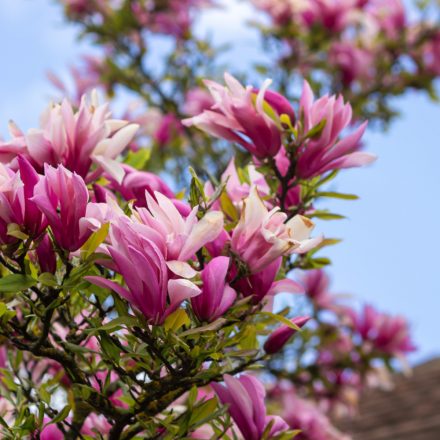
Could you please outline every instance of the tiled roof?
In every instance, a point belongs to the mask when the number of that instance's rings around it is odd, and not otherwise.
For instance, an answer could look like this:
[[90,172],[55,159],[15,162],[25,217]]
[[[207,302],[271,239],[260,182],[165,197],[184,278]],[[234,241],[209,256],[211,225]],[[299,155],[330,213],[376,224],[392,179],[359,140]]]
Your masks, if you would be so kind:
[[440,357],[415,367],[411,376],[398,375],[394,380],[395,387],[390,391],[373,390],[367,393],[362,397],[358,416],[339,425],[342,430],[352,435],[353,440],[440,440]]

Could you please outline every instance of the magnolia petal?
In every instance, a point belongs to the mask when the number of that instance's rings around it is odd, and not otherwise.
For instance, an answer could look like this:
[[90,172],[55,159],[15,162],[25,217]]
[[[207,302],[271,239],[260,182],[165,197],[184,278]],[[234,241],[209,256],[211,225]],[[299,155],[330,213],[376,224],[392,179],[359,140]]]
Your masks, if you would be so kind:
[[174,274],[179,276],[183,278],[190,279],[195,277],[198,273],[196,270],[191,267],[188,263],[176,260],[171,260],[173,261],[167,261],[166,263],[168,267]]
[[290,279],[286,278],[286,279],[275,281],[272,285],[267,295],[275,295],[279,293],[289,293],[300,294],[304,293],[304,287],[298,283]]
[[132,301],[132,296],[129,291],[121,286],[115,282],[102,278],[98,276],[86,276],[83,278],[91,283],[103,288],[115,291],[117,293],[126,300],[130,302]]
[[176,306],[186,299],[199,295],[201,291],[195,284],[188,280],[184,279],[175,279],[168,281],[168,291],[170,302],[171,307]]
[[99,165],[111,176],[119,183],[117,184],[122,184],[125,175],[125,171],[121,163],[120,163],[115,160],[102,156],[97,155],[93,155],[92,160]]
[[288,221],[286,225],[292,232],[291,238],[298,241],[301,241],[309,238],[310,232],[314,229],[315,225],[310,219],[301,215],[297,215]]
[[223,229],[224,220],[223,215],[220,211],[211,211],[206,214],[193,228],[184,245],[180,252],[179,257],[180,260],[187,260],[193,256],[201,247],[217,238]]

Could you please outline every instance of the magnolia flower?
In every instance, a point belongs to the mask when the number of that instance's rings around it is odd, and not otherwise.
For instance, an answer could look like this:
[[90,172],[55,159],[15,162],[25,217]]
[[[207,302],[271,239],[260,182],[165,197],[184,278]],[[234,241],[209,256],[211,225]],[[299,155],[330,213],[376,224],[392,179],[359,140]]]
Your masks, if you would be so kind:
[[127,300],[130,304],[138,310],[153,324],[162,324],[167,316],[175,310],[185,299],[190,298],[200,293],[200,289],[187,279],[169,278],[167,264],[163,253],[164,247],[160,247],[161,237],[152,229],[144,225],[137,225],[127,219],[120,219],[111,225],[109,234],[111,245],[107,247],[107,251],[111,257],[114,270],[122,275],[127,287],[123,287],[115,282],[98,276],[89,276],[85,277],[88,281],[101,287],[111,289]]
[[268,303],[270,306],[272,297],[279,293],[288,293],[299,294],[305,292],[302,286],[296,282],[287,278],[281,280],[275,281],[277,275],[281,266],[282,261],[282,257],[279,257],[262,270],[256,273],[239,279],[234,285],[245,296],[253,296],[254,302],[258,303],[264,299],[269,300]]
[[[296,333],[296,330],[286,325],[282,325],[269,336],[264,345],[265,352],[269,354],[273,354],[279,352],[293,335]],[[292,318],[291,322],[300,328],[302,327],[309,321],[310,317],[306,316]]]
[[162,236],[162,240],[166,247],[166,260],[172,260],[185,261],[193,257],[198,250],[207,243],[216,239],[223,230],[223,214],[218,211],[211,211],[207,213],[199,221],[197,218],[198,207],[194,207],[185,219],[170,199],[164,195],[158,192],[154,192],[155,199],[146,191],[146,197],[148,208],[137,208],[134,216],[134,220],[149,226]]
[[185,97],[185,101],[183,107],[183,111],[186,115],[193,116],[197,115],[201,113],[205,110],[210,109],[214,104],[213,98],[211,96],[207,91],[201,88],[197,87],[188,91]]
[[23,158],[19,156],[18,161],[19,170],[16,172],[6,166],[0,164],[0,244],[8,244],[17,241],[17,234],[11,235],[10,227],[15,225],[19,228],[19,232],[35,237],[39,235],[43,230],[46,223],[40,211],[31,199],[34,193],[34,189],[40,178],[40,177],[29,163]]
[[158,5],[150,2],[136,0],[131,2],[131,6],[133,15],[142,27],[144,27],[153,32],[172,36],[179,39],[184,37],[189,31],[192,21],[192,12],[195,8],[210,4],[210,0],[168,0],[166,3]]
[[170,198],[174,198],[174,193],[164,181],[160,177],[153,173],[145,171],[139,171],[127,165],[123,165],[125,175],[122,181],[118,182],[109,175],[104,175],[110,182],[108,187],[119,192],[126,201],[134,201],[134,205],[144,207],[148,206],[145,197],[146,191],[152,195],[157,191]]
[[362,311],[358,313],[352,309],[348,308],[341,309],[341,311],[350,324],[360,335],[365,342],[370,344],[375,349],[383,352],[392,356],[402,356],[417,349],[411,340],[408,323],[405,318],[398,316],[392,316],[378,311],[370,305],[365,305]]
[[317,24],[321,25],[330,31],[335,32],[339,32],[344,29],[349,19],[350,15],[356,6],[357,0],[309,0],[307,3],[307,7],[303,7],[300,16],[303,24],[310,28]]
[[45,234],[43,238],[38,245],[35,251],[40,268],[42,272],[48,272],[54,274],[56,271],[56,265],[57,261],[55,252],[48,234]]
[[385,34],[388,38],[395,39],[398,37],[406,25],[405,7],[401,0],[370,0],[367,9],[370,15],[375,18],[379,27]]
[[304,135],[324,121],[324,127],[320,133],[303,142],[297,153],[297,159],[296,174],[299,178],[306,179],[319,175],[331,170],[361,166],[375,161],[375,156],[359,151],[361,138],[365,130],[367,123],[363,124],[351,134],[338,141],[338,138],[343,130],[352,123],[352,109],[349,103],[345,104],[342,96],[324,96],[315,101],[312,90],[305,80],[300,101],[301,129]]
[[86,215],[87,204],[89,198],[88,191],[83,179],[78,175],[69,171],[61,165],[56,168],[45,164],[44,170],[45,174],[36,185],[34,191],[34,195],[31,199],[44,214],[50,226],[57,243],[61,248],[70,251],[75,251],[81,247],[90,235],[90,231],[82,231],[80,227],[80,219]]
[[202,286],[201,294],[191,298],[192,308],[199,320],[204,321],[212,321],[223,315],[226,311],[233,303],[237,296],[235,290],[230,287],[226,282],[230,260],[228,257],[220,256],[211,260],[204,268],[201,272]]
[[306,294],[315,305],[321,308],[327,308],[331,306],[334,300],[332,295],[329,293],[329,289],[330,281],[328,276],[323,269],[316,269],[314,270],[309,270],[305,272],[301,280]]
[[245,148],[257,158],[263,158],[276,155],[281,146],[281,137],[282,129],[278,117],[283,113],[293,114],[291,107],[281,95],[271,92],[269,96],[269,101],[265,101],[266,89],[270,84],[270,80],[266,81],[261,89],[257,92],[250,86],[244,87],[233,77],[226,73],[225,77],[226,87],[212,81],[204,80],[215,102],[210,110],[204,110],[201,114],[182,121],[184,125],[190,126],[194,125],[211,135],[237,143]]
[[302,432],[296,437],[300,440],[350,440],[350,437],[345,435],[340,432],[332,425],[330,421],[313,402],[303,399],[295,394],[294,390],[284,391],[283,398],[283,406],[284,408],[283,417],[292,429],[298,429]]
[[295,216],[286,222],[288,216],[276,207],[269,212],[254,187],[251,191],[249,197],[245,199],[239,222],[232,233],[231,248],[248,266],[251,273],[256,273],[262,270],[281,256],[285,256],[295,253],[304,253],[316,246],[322,241],[322,237],[310,239],[309,236],[314,227],[314,223],[307,218],[300,215]]
[[[45,164],[56,165],[61,164],[71,171],[88,180],[96,178],[105,170],[117,180],[121,181],[124,176],[124,171],[121,165],[115,160],[133,138],[138,128],[138,124],[130,124],[126,121],[111,119],[108,104],[99,105],[96,94],[92,92],[92,101],[89,105],[85,96],[82,97],[79,109],[75,112],[71,103],[66,99],[60,104],[52,104],[42,115],[40,129],[32,129],[25,135],[14,125],[10,126],[12,141],[0,143],[0,155],[5,160],[11,160],[16,154],[23,154],[37,167],[42,169]],[[93,172],[89,172],[93,162],[99,167]]]
[[242,375],[238,379],[226,374],[224,376],[225,386],[215,383],[211,383],[222,404],[227,404],[229,413],[239,429],[241,433],[246,440],[260,440],[268,424],[272,422],[272,427],[269,434],[269,438],[287,430],[288,426],[284,420],[278,416],[267,416],[264,399],[266,394],[264,387],[256,378],[246,375]]
[[329,51],[329,62],[340,70],[342,82],[346,85],[350,85],[352,82],[357,80],[366,81],[371,78],[374,73],[371,68],[374,66],[374,60],[376,55],[374,52],[364,48],[356,47],[352,42],[347,41],[343,42],[337,42],[333,43]]

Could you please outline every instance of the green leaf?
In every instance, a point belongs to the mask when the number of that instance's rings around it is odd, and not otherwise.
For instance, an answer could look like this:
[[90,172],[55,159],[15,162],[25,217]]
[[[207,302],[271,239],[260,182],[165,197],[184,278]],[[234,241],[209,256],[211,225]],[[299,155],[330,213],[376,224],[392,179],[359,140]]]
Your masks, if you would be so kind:
[[222,210],[228,217],[234,221],[238,221],[239,217],[238,211],[232,202],[230,198],[226,192],[223,192],[220,197],[220,202]]
[[55,424],[61,422],[69,415],[71,409],[70,405],[66,405],[56,416],[51,419],[51,421],[46,425]]
[[92,334],[97,333],[100,331],[105,331],[110,332],[110,330],[117,330],[123,326],[129,327],[133,327],[139,325],[139,322],[137,318],[133,316],[122,316],[114,319],[108,323],[102,326],[96,328],[92,328],[85,330],[85,333]]
[[121,352],[120,348],[116,346],[111,337],[104,331],[99,331],[99,340],[101,347],[103,351],[109,358],[113,360],[117,363],[119,363],[120,357],[120,352]]
[[8,310],[6,304],[2,302],[0,302],[0,317],[4,315],[7,310]]
[[347,218],[345,216],[337,214],[322,210],[323,211],[318,210],[308,215],[308,216],[312,218],[318,218],[324,220],[328,220],[343,219]]
[[259,313],[261,315],[265,315],[270,317],[278,321],[294,330],[298,331],[302,330],[295,324],[284,316],[270,312],[264,311]]
[[348,194],[333,192],[319,192],[315,195],[318,197],[324,197],[340,199],[349,200],[356,200],[360,197],[354,194]]
[[322,119],[320,122],[309,130],[306,135],[306,139],[308,139],[315,138],[320,136],[326,124],[326,119]]
[[190,320],[185,310],[183,309],[177,309],[177,310],[167,317],[164,323],[164,327],[166,331],[172,330],[174,332],[180,329],[184,325],[188,326],[190,324]]
[[21,230],[19,225],[15,223],[9,223],[7,227],[7,235],[17,238],[21,240],[25,240],[29,238],[30,237]]
[[27,275],[16,274],[13,274],[0,278],[0,292],[13,292],[22,291],[27,289],[37,284],[37,280]]
[[146,148],[142,148],[135,152],[131,151],[130,150],[124,162],[128,165],[129,165],[138,170],[143,170],[148,162],[151,156],[151,149]]
[[106,238],[108,234],[109,228],[109,223],[105,223],[100,229],[92,234],[84,244],[81,248],[80,255],[83,260],[88,258],[92,254],[93,254],[100,244],[102,244]]
[[189,171],[192,177],[190,188],[189,200],[192,207],[200,205],[202,201],[206,203],[206,198],[203,185],[193,168],[189,167]]
[[190,426],[199,425],[206,423],[212,416],[216,409],[218,404],[216,397],[209,400],[198,406],[193,409],[189,423]]
[[209,331],[215,331],[222,327],[223,325],[227,320],[223,318],[220,318],[215,321],[207,325],[190,329],[180,334],[179,336],[182,337],[193,335]]
[[46,272],[42,273],[38,276],[38,281],[45,286],[53,287],[57,287],[58,285],[57,281],[55,277],[52,273]]

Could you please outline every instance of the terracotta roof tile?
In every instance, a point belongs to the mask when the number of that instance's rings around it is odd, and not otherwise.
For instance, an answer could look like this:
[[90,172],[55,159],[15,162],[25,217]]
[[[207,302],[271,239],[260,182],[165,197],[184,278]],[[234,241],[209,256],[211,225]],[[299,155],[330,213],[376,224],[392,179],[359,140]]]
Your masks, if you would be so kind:
[[440,440],[440,357],[415,367],[411,376],[397,375],[394,382],[394,388],[390,391],[373,390],[368,392],[362,397],[359,410],[359,415],[353,419],[337,423],[342,431],[352,434],[353,440]]

